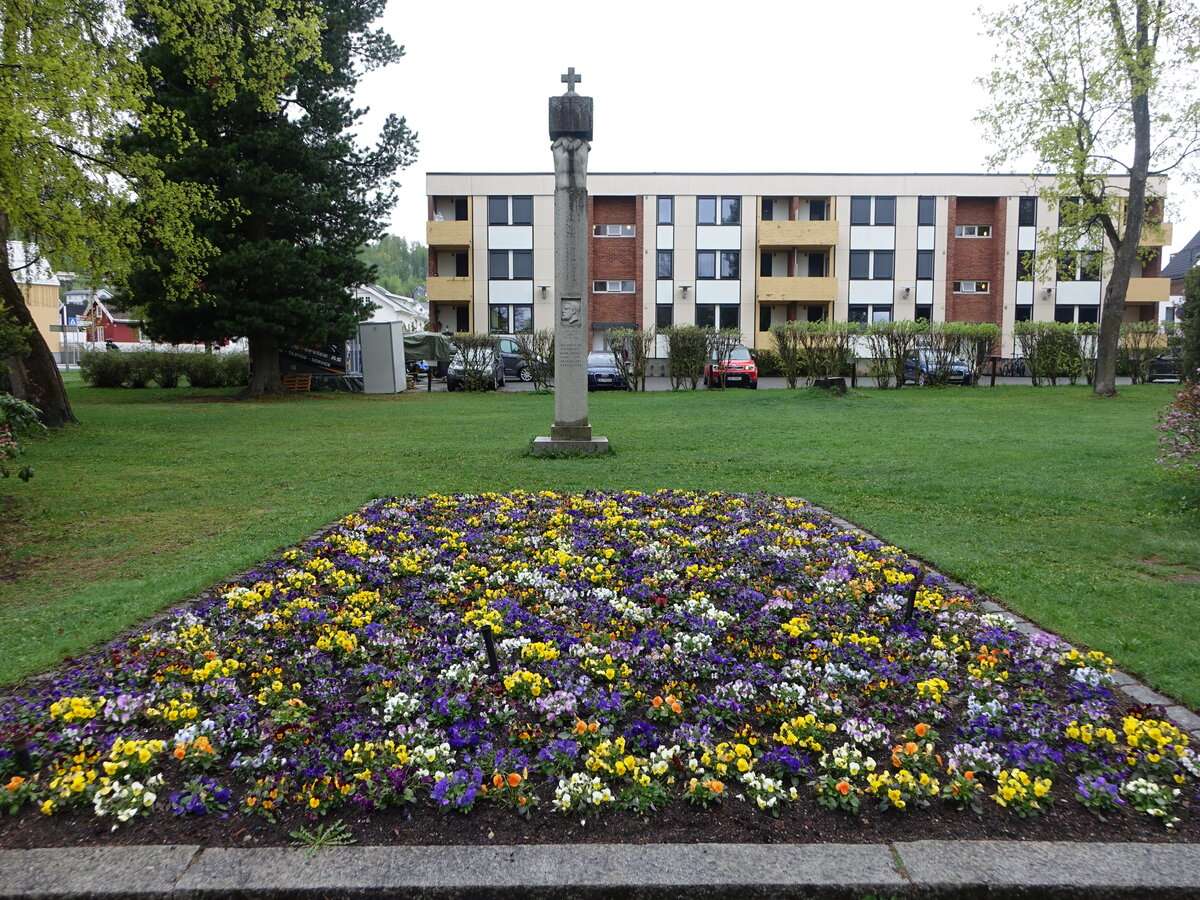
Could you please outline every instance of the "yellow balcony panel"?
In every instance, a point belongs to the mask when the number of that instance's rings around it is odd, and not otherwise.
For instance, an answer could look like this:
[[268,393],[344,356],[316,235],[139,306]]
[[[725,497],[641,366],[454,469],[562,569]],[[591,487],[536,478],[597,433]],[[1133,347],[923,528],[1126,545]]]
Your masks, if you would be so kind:
[[756,331],[754,335],[754,344],[753,349],[758,350],[765,349],[774,350],[775,344],[772,335],[769,331]]
[[1135,278],[1130,279],[1126,302],[1131,303],[1152,303],[1167,302],[1170,295],[1170,280],[1165,278]]
[[838,283],[836,277],[759,277],[757,281],[757,297],[762,302],[830,302],[837,298]]
[[1155,247],[1167,246],[1173,243],[1173,223],[1162,222],[1164,223],[1147,223],[1143,227],[1140,246]]
[[829,246],[836,245],[838,241],[838,224],[837,220],[815,221],[764,221],[760,220],[758,224],[758,246]]
[[473,290],[472,279],[468,277],[429,277],[426,282],[427,298],[431,301],[471,301],[473,297]]
[[427,221],[427,247],[469,247],[471,242],[471,223],[468,219],[460,221]]

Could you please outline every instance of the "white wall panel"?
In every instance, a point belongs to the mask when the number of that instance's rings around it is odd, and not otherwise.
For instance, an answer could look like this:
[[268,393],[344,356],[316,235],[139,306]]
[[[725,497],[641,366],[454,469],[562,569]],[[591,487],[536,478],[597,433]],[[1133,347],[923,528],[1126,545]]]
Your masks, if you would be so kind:
[[1056,286],[1056,302],[1060,304],[1096,304],[1100,302],[1101,296],[1101,282],[1065,282],[1059,281]]
[[1030,226],[1018,227],[1018,235],[1017,250],[1034,250],[1036,247],[1036,227]]
[[488,226],[488,249],[533,249],[533,226]]
[[933,290],[934,282],[931,280],[923,280],[916,283],[916,303],[931,304],[933,301]]
[[696,303],[736,303],[740,301],[740,290],[741,280],[706,280],[698,281],[695,287]]
[[849,303],[893,303],[895,289],[894,282],[890,280],[884,281],[849,281]]
[[657,225],[657,230],[656,243],[657,249],[674,249],[674,234],[675,228],[671,225]]
[[917,249],[926,250],[930,250],[935,249],[935,226],[930,226],[918,226],[917,231]]
[[533,282],[526,280],[490,280],[488,284],[488,296],[489,302],[500,303],[508,303],[517,302],[528,303],[533,301]]
[[1016,301],[1019,303],[1032,303],[1034,295],[1034,285],[1032,281],[1018,281],[1016,285]]
[[891,226],[855,226],[850,229],[850,249],[895,249],[895,228]]
[[741,226],[698,226],[696,230],[696,246],[698,250],[707,250],[720,249],[735,250],[741,248]]
[[674,282],[670,280],[658,280],[656,283],[656,303],[672,303],[674,299]]

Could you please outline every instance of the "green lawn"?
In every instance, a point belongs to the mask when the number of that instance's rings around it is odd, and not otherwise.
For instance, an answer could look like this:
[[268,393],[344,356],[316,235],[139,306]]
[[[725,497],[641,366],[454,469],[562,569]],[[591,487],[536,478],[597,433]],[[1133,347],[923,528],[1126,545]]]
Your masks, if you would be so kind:
[[1085,387],[862,391],[842,397],[787,390],[591,395],[591,421],[613,443],[615,454],[599,459],[538,459],[527,455],[532,437],[547,433],[553,418],[553,398],[526,393],[476,395],[415,392],[397,396],[312,395],[262,403],[228,403],[227,392],[92,390],[71,379],[72,399],[81,424],[33,445],[27,457],[38,473],[28,485],[0,481],[0,682],[45,669],[303,538],[336,517],[379,495],[513,489],[712,489],[801,495],[860,524],[1076,643],[1109,652],[1122,667],[1191,706],[1200,707],[1200,511],[1183,501],[1188,489],[1156,469],[1155,413],[1173,396],[1170,386],[1126,387],[1115,400],[1095,400]]

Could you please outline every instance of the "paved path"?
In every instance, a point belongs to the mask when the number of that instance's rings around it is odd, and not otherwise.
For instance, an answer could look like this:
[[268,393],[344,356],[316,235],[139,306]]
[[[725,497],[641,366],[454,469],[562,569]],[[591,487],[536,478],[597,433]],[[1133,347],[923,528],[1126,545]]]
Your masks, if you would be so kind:
[[0,851],[0,898],[164,898],[269,897],[576,898],[625,897],[648,898],[884,898],[984,896],[990,898],[1194,898],[1200,896],[1200,845],[1167,845],[917,841],[883,845],[577,845],[454,847],[333,847],[310,854],[300,849],[201,849],[195,846],[125,847]]

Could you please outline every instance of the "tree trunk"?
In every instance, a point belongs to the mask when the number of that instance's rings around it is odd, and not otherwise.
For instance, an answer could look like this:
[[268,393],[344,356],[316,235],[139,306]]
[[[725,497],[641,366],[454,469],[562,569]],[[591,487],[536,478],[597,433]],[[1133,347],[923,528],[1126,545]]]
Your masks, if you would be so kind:
[[266,395],[281,395],[285,393],[279,363],[278,351],[279,347],[277,339],[273,337],[259,337],[249,336],[249,348],[252,364],[252,371],[250,381],[247,387],[237,395],[237,399],[249,399],[260,398]]
[[31,350],[27,356],[6,360],[12,371],[14,395],[38,408],[42,422],[48,427],[56,428],[77,421],[72,412],[61,376],[52,353],[36,325],[10,268],[7,241],[8,236],[6,215],[0,212],[0,308],[8,312],[19,326],[30,326],[27,342]]
[[[1139,0],[1135,7],[1136,20],[1132,35],[1133,47],[1124,47],[1134,130],[1134,150],[1133,163],[1129,170],[1129,191],[1121,239],[1114,241],[1113,270],[1105,293],[1098,341],[1094,393],[1101,396],[1116,396],[1116,367],[1121,328],[1130,278],[1138,264],[1138,253],[1145,216],[1146,185],[1151,155],[1149,95],[1155,48],[1150,44],[1149,24],[1153,16],[1144,0]],[[1119,19],[1120,9],[1114,3],[1110,8],[1115,31],[1125,38]]]

